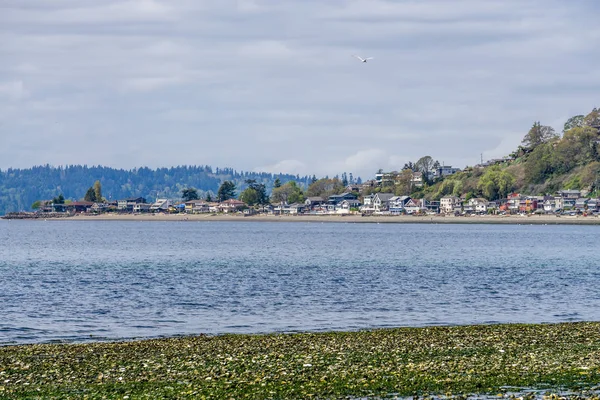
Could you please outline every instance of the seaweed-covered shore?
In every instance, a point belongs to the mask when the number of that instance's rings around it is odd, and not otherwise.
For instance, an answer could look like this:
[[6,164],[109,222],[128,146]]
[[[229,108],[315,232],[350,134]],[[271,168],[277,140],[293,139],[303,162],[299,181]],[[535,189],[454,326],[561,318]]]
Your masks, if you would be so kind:
[[600,322],[581,322],[577,323],[526,325],[519,324],[387,329],[352,332],[201,336],[122,342],[101,342],[81,344],[43,344],[0,347],[0,399],[34,398],[129,398],[204,398],[227,399],[390,398],[405,396],[473,396],[478,394],[505,395],[527,388],[557,394],[572,393],[572,396],[597,397],[597,385],[600,381]]

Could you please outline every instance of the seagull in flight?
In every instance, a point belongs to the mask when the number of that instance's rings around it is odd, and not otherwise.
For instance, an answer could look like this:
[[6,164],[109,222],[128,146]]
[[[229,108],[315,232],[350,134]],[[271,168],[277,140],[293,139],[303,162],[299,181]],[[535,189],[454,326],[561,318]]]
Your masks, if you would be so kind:
[[357,55],[354,55],[354,57],[355,57],[361,61],[361,62],[365,63],[369,60],[373,59],[373,57],[371,57],[363,58]]

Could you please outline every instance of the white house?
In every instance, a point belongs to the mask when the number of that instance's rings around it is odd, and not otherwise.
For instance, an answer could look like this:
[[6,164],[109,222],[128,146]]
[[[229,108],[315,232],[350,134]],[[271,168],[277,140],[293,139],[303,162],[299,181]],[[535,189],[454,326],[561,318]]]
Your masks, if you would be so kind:
[[443,213],[453,213],[456,207],[461,205],[460,204],[460,198],[459,198],[455,196],[445,196],[440,199],[440,212]]
[[155,203],[153,203],[150,207],[150,211],[155,212],[167,212],[169,208],[172,204],[171,200],[165,199],[157,199]]

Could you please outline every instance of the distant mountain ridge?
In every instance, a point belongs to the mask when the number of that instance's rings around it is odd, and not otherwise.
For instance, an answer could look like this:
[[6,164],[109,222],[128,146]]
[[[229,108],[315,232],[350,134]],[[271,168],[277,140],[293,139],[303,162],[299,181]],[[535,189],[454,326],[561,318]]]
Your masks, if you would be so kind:
[[103,197],[113,200],[141,196],[151,201],[159,197],[175,199],[181,197],[181,189],[195,187],[202,198],[208,193],[216,194],[221,183],[227,180],[234,182],[238,193],[246,187],[245,180],[252,179],[264,184],[270,192],[275,179],[279,178],[281,183],[293,180],[306,189],[311,177],[288,174],[279,174],[236,171],[231,168],[214,168],[210,166],[182,166],[152,169],[147,167],[136,168],[128,170],[100,166],[74,165],[56,167],[47,165],[23,169],[14,169],[0,170],[0,215],[16,211],[28,211],[36,200],[51,199],[61,194],[67,199],[79,200],[83,198],[86,192],[97,180],[101,181]]

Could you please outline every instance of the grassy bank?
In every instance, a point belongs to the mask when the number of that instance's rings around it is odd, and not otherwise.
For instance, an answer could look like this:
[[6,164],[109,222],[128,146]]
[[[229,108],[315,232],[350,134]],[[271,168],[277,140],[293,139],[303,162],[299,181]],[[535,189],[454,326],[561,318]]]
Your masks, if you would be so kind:
[[130,342],[65,345],[29,345],[0,347],[0,398],[151,398],[172,398],[259,399],[274,398],[289,399],[328,398],[401,395],[501,393],[504,386],[546,388],[554,390],[590,388],[600,381],[600,323],[571,323],[544,325],[505,325],[395,329],[339,333],[203,336]]

